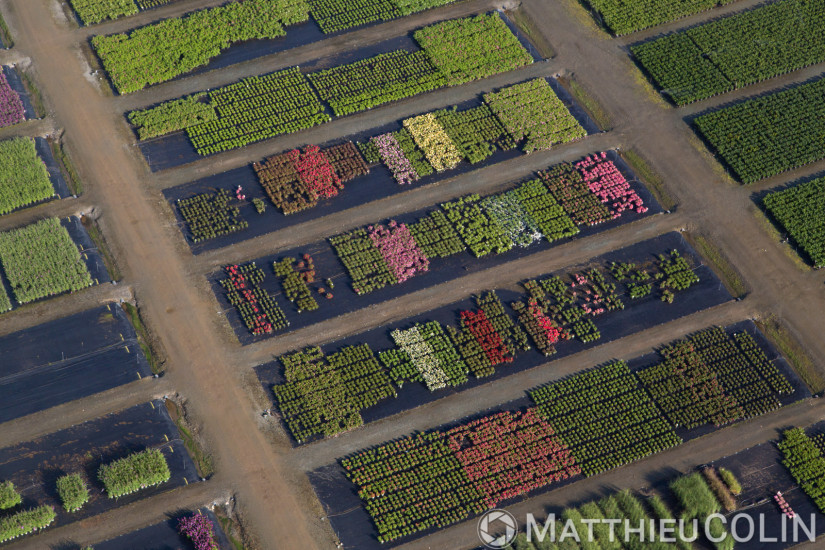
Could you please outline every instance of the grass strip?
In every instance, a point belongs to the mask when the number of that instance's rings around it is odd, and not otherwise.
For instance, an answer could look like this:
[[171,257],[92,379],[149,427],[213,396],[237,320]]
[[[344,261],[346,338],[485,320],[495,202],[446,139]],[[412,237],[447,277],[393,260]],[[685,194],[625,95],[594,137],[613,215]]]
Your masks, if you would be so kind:
[[128,302],[122,302],[122,308],[126,313],[137,335],[138,342],[142,350],[150,365],[151,369],[154,374],[159,374],[163,371],[162,364],[158,357],[153,350],[153,346],[149,343],[155,342],[148,331],[143,322],[138,308],[134,305]]
[[771,314],[767,317],[754,321],[764,335],[765,334],[790,362],[794,369],[806,383],[813,394],[818,394],[825,390],[825,379],[805,350],[778,319],[775,315]]
[[700,234],[686,233],[687,239],[696,250],[710,263],[725,285],[734,297],[741,298],[745,296],[748,292],[747,287],[737,271],[733,267],[718,247]]

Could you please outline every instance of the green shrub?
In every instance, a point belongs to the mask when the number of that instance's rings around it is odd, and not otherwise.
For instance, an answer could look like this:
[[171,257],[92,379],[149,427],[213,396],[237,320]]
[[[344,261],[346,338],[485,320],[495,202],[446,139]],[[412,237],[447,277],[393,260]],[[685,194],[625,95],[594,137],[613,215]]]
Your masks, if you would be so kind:
[[818,178],[783,190],[770,193],[762,201],[764,206],[771,216],[791,237],[797,246],[807,254],[814,265],[819,266],[825,266],[825,178]]
[[825,133],[825,77],[812,82],[752,99],[699,116],[694,122],[696,128],[710,146],[726,163],[741,182],[751,183],[825,158],[825,144],[822,138]]
[[89,496],[88,488],[80,474],[68,474],[59,478],[56,483],[57,491],[65,509],[69,512],[74,512],[81,509],[88,500]]
[[711,536],[714,540],[722,539],[721,541],[712,543],[717,550],[733,550],[735,545],[735,541],[729,532],[727,532],[725,525],[720,518],[714,516],[707,525],[707,534]]
[[[632,47],[632,52],[652,77],[658,87],[678,105],[708,98],[714,95],[825,61],[825,41],[810,39],[825,34],[825,9],[819,0],[780,0],[709,22]],[[645,4],[640,0],[627,5]]]
[[139,136],[141,140],[153,138],[186,129],[190,127],[216,120],[217,114],[213,106],[206,102],[207,93],[199,93],[187,97],[163,103],[155,107],[129,113],[128,118],[131,123],[137,127]]
[[718,472],[724,482],[732,494],[736,496],[740,495],[742,491],[742,487],[735,476],[731,471],[724,468],[719,468]]
[[670,487],[677,497],[684,510],[684,517],[687,519],[703,518],[720,511],[721,507],[713,493],[703,477],[700,473],[695,473],[680,478],[671,483]]
[[6,481],[1,483],[0,484],[0,510],[4,510],[9,509],[21,503],[22,500],[20,494],[15,489],[14,484],[10,481]]
[[98,476],[109,498],[116,498],[168,481],[171,476],[165,457],[158,449],[148,449],[129,456],[101,466],[98,472]]
[[609,29],[616,35],[623,35],[678,19],[734,1],[735,0],[637,0],[633,1],[619,0],[586,0],[593,10],[597,12]]
[[138,7],[133,0],[70,0],[72,7],[85,25],[95,24],[108,19],[113,20],[124,16],[136,14],[138,11]]
[[426,53],[433,65],[438,68],[447,80],[447,85],[457,85],[532,64],[533,59],[497,13],[445,21],[424,27],[412,35]]
[[112,82],[120,93],[134,92],[153,84],[167,81],[207,63],[234,44],[249,40],[281,37],[286,34],[284,26],[306,21],[309,15],[306,0],[246,0],[242,2],[230,2],[221,6],[200,10],[178,17],[163,20],[128,32],[105,36],[99,35],[92,38],[92,44]]

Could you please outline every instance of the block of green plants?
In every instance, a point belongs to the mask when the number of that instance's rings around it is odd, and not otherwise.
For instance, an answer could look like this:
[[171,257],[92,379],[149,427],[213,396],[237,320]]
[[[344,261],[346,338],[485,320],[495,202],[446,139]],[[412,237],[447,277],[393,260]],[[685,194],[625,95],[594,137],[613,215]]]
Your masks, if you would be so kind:
[[36,150],[34,141],[30,138],[14,138],[9,140],[0,141],[0,214],[5,214],[15,209],[47,199],[55,194],[45,165],[38,155]]
[[0,233],[0,263],[12,288],[15,298],[21,303],[27,303],[45,297],[82,289],[92,285],[93,281],[76,245],[65,228],[54,217],[20,228]]

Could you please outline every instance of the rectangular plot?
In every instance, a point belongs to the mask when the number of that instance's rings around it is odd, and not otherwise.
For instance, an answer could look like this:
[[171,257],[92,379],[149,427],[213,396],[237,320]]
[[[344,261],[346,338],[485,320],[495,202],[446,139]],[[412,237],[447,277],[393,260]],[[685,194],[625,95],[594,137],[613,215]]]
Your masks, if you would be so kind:
[[700,116],[693,121],[699,133],[743,183],[751,183],[821,159],[825,156],[825,78],[750,100]]
[[135,333],[124,312],[117,306],[101,307],[5,336],[0,337],[0,392],[4,397],[0,406],[0,423],[119,386],[151,375],[151,371],[137,341]]
[[814,64],[825,61],[825,6],[819,0],[780,0],[632,47],[632,52],[663,93],[679,105],[703,99]]

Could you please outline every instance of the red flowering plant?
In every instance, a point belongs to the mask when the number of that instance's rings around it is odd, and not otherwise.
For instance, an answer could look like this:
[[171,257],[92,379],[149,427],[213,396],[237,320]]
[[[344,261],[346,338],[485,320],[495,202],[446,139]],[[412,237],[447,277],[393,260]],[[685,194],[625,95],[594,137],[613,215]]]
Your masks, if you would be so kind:
[[534,408],[523,412],[503,412],[488,416],[446,431],[447,445],[454,451],[466,474],[486,496],[486,506],[493,507],[502,501],[581,473],[568,447],[559,441],[551,424],[535,413]]
[[500,335],[487,317],[484,311],[480,310],[478,311],[462,311],[460,314],[462,325],[464,325],[475,338],[482,348],[492,366],[507,362],[513,362],[514,356],[504,343]]
[[287,152],[300,178],[305,184],[310,193],[318,197],[330,198],[337,195],[339,190],[344,186],[326,156],[317,145],[308,145],[302,153],[297,149]]

